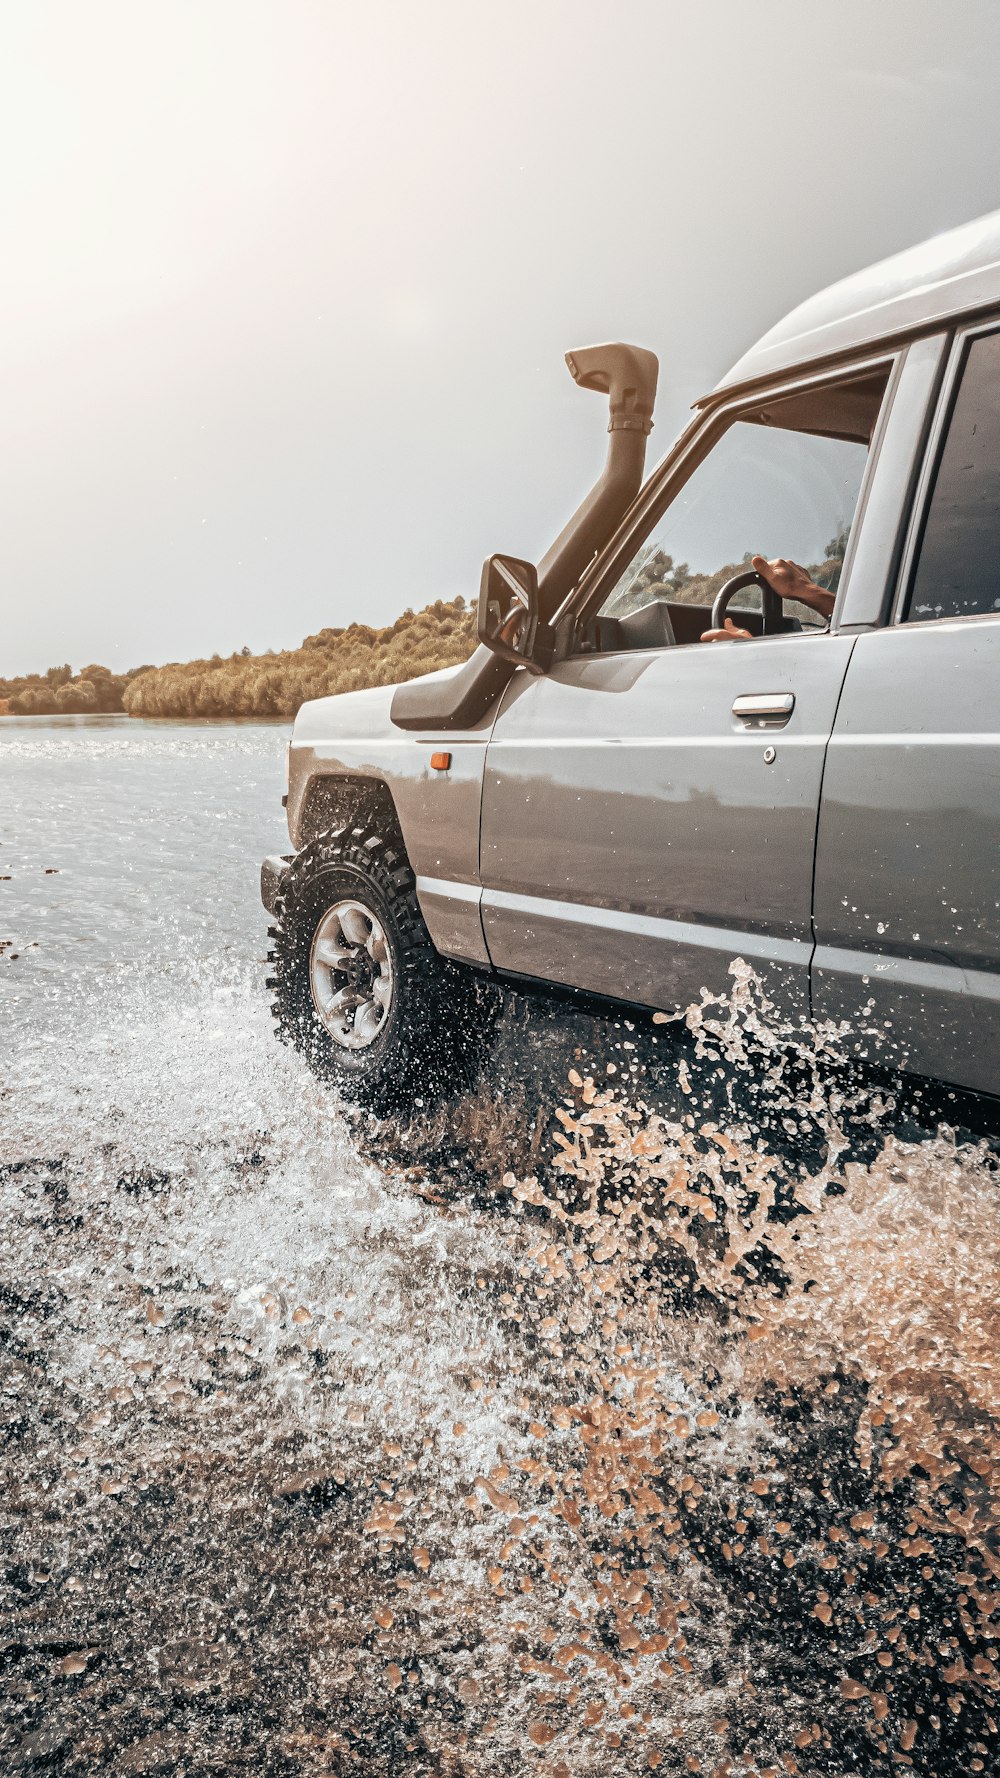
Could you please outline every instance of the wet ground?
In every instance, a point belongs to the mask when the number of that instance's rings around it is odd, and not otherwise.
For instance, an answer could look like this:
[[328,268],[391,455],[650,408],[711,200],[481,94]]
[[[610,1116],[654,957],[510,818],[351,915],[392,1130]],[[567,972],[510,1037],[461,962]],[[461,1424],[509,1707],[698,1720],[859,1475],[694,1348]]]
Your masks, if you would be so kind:
[[255,725],[100,725],[18,724],[0,732],[0,771],[21,802],[0,830],[0,930],[6,1066],[0,1110],[0,1383],[3,1411],[0,1767],[15,1773],[511,1774],[992,1772],[997,1763],[998,1143],[980,1110],[842,1073],[814,1039],[775,1031],[751,984],[735,979],[732,1005],[693,1011],[685,1030],[509,1000],[481,1091],[403,1129],[352,1123],[269,1031],[254,868],[278,844],[282,730]]

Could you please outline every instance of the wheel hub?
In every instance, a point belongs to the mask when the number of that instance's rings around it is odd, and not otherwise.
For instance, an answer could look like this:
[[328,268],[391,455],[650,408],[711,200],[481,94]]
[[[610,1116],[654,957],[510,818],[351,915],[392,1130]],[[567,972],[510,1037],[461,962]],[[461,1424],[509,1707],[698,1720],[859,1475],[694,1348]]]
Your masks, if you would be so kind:
[[360,900],[346,899],[335,903],[325,914],[315,931],[310,956],[310,985],[315,1009],[333,1041],[341,1048],[354,1051],[368,1048],[380,1034],[391,1008],[394,988],[392,957],[385,930],[378,916]]

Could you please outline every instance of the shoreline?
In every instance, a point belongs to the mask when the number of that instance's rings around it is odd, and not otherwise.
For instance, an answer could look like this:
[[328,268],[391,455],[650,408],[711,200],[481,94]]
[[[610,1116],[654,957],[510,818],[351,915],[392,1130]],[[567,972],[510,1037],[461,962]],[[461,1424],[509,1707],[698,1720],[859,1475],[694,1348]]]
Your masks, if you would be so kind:
[[193,726],[247,724],[280,727],[291,727],[295,716],[265,716],[225,715],[203,716],[173,715],[149,715],[120,711],[75,713],[57,712],[41,714],[0,713],[0,724],[7,723],[14,725],[28,724],[69,726],[132,722],[141,724],[182,723]]

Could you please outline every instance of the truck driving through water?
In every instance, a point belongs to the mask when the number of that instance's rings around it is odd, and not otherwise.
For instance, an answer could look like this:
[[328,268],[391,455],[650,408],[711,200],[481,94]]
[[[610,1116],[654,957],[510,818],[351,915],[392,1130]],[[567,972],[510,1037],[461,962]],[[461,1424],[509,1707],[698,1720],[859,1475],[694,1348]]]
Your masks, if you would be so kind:
[[1000,211],[849,277],[802,304],[757,343],[695,408],[693,420],[647,480],[643,469],[659,367],[652,352],[619,344],[570,352],[566,363],[579,386],[608,396],[610,445],[603,474],[538,565],[495,554],[482,570],[476,651],[466,665],[404,684],[315,700],[299,710],[289,747],[287,813],[291,852],[263,863],[262,898],[272,916],[270,981],[279,1031],[349,1096],[380,1111],[453,1083],[489,1035],[484,976],[571,990],[669,1014],[730,985],[733,959],[745,959],[783,1014],[846,1024],[851,1041],[901,1068],[981,1092],[1000,1090]]

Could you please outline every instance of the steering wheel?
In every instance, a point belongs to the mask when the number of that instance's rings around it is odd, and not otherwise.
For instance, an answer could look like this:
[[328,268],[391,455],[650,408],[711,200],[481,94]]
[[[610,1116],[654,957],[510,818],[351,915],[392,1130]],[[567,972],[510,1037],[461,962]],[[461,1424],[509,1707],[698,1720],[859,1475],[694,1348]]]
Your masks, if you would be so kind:
[[781,600],[767,581],[756,571],[751,570],[732,577],[719,591],[713,603],[709,628],[722,629],[728,606],[737,592],[751,585],[758,585],[762,590],[762,604],[763,632],[766,636],[780,631],[785,627]]

